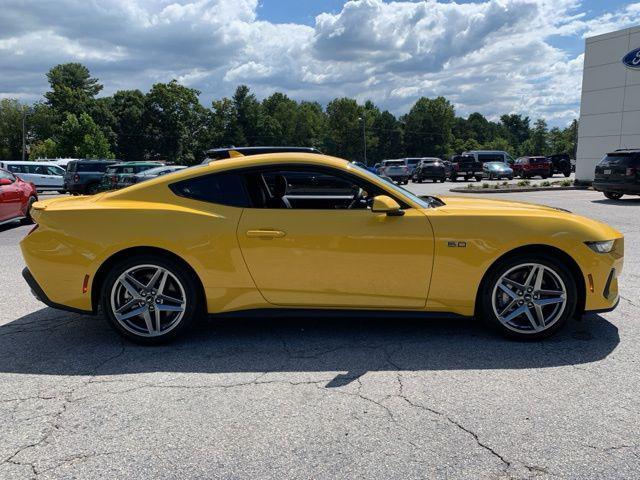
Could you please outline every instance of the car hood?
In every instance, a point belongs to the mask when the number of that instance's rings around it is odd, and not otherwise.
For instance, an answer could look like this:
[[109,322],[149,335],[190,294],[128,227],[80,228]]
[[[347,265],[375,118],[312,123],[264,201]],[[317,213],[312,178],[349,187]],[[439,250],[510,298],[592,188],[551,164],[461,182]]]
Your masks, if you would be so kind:
[[519,212],[526,213],[541,212],[556,213],[566,215],[571,213],[562,209],[530,203],[504,200],[498,200],[479,198],[475,197],[471,198],[467,197],[445,196],[440,198],[445,204],[442,209],[454,211],[476,211],[500,213],[504,213],[511,212],[515,213]]
[[523,202],[480,198],[445,196],[439,198],[446,204],[437,208],[438,212],[446,215],[450,214],[486,216],[523,217],[545,217],[552,221],[560,221],[564,225],[571,224],[575,232],[590,240],[606,240],[623,237],[620,232],[606,224],[589,218],[578,215],[564,209]]

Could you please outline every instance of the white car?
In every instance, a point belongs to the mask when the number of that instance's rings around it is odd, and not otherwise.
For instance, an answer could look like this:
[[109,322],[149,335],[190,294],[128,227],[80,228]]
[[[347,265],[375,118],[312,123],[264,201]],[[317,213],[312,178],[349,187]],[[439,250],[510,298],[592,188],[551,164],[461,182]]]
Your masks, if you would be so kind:
[[50,162],[22,161],[10,161],[0,160],[0,167],[5,169],[13,173],[24,181],[34,183],[38,192],[47,191],[57,191],[64,194],[64,179],[65,169]]

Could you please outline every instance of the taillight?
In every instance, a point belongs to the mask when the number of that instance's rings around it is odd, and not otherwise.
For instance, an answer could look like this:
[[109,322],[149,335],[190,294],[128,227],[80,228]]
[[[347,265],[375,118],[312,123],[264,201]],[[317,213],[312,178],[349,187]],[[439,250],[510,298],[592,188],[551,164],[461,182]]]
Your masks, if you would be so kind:
[[626,169],[626,176],[635,176],[637,172],[637,169],[634,167],[630,167]]
[[77,183],[80,181],[80,178],[78,174],[75,174],[73,178],[73,181]]

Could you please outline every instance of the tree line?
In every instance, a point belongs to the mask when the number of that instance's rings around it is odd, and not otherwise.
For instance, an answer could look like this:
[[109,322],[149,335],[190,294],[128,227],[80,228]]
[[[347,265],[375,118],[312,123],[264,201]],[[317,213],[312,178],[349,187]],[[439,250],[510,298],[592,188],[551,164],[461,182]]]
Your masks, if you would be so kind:
[[353,98],[335,98],[324,107],[318,102],[294,100],[277,91],[260,102],[246,85],[238,86],[232,97],[214,100],[208,108],[201,104],[198,90],[179,84],[176,80],[154,84],[147,93],[136,90],[121,90],[110,96],[97,97],[104,87],[81,63],[68,63],[55,66],[46,74],[50,87],[43,100],[29,106],[11,98],[0,99],[0,159],[20,159],[23,153],[23,124],[26,156],[30,159],[65,157],[88,158],[117,158],[123,160],[162,160],[183,164],[194,164],[203,160],[206,150],[215,147],[238,146],[285,145],[316,147],[325,153],[352,160],[363,160],[365,151],[369,165],[387,158],[410,156],[443,156],[475,149],[505,150],[514,156],[565,153],[575,156],[578,121],[563,129],[556,127],[549,129],[544,119],[532,120],[520,114],[506,114],[493,122],[480,113],[472,113],[466,118],[458,117],[451,102],[443,97],[418,99],[407,113],[398,117],[368,101],[361,105]]

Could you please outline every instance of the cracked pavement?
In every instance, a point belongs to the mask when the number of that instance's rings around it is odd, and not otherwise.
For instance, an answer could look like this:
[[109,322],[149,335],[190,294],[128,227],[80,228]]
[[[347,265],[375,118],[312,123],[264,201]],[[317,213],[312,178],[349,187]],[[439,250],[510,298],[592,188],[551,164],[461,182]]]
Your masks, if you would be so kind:
[[[562,207],[609,222],[626,235],[625,271],[621,279],[622,299],[617,311],[572,322],[558,336],[541,343],[516,343],[496,337],[477,322],[376,319],[270,319],[205,321],[176,344],[155,348],[141,347],[123,341],[99,318],[53,310],[34,300],[21,277],[22,261],[17,243],[30,227],[0,227],[0,261],[3,266],[0,305],[0,478],[385,478],[589,479],[640,478],[639,334],[640,330],[640,262],[637,253],[640,243],[640,198],[613,202],[594,192],[567,191],[502,195],[492,194],[487,198],[510,198]],[[411,187],[419,193],[444,191],[450,184],[422,184]]]

